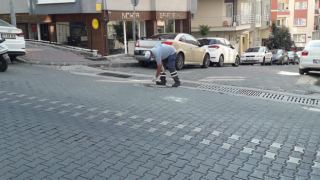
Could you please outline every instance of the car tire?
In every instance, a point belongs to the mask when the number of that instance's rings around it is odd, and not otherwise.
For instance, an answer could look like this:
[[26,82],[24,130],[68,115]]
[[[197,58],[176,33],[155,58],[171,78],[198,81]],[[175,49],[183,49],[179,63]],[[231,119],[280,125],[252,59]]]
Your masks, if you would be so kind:
[[299,73],[300,75],[304,75],[305,71],[304,69],[299,69]]
[[208,68],[210,64],[210,56],[207,54],[206,54],[203,60],[203,65],[200,67],[204,68]]
[[8,65],[3,57],[0,57],[0,72],[5,72],[7,70],[8,66]]
[[240,57],[238,56],[236,56],[235,63],[232,64],[233,67],[238,67],[240,64]]
[[261,66],[265,66],[265,59],[264,57],[262,64],[261,62]]
[[289,65],[290,62],[288,58],[286,65]]
[[294,59],[292,63],[294,66],[295,64],[296,59]]
[[284,64],[283,58],[279,64],[281,65],[285,65]]
[[269,65],[272,66],[273,65],[273,61],[272,63],[273,59],[271,58]]
[[224,57],[221,55],[219,58],[219,62],[217,64],[218,67],[222,67],[224,63]]
[[17,60],[17,56],[9,56],[11,61],[16,61]]
[[183,68],[184,64],[184,57],[182,53],[179,53],[176,58],[175,66],[177,70],[181,70]]

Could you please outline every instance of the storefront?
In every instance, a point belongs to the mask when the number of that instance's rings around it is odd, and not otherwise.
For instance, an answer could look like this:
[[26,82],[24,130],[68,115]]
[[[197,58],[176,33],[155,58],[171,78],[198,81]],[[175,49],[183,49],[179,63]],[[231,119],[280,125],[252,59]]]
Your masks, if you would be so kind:
[[[149,37],[155,34],[160,33],[190,33],[190,18],[187,12],[166,12],[144,11],[136,11],[136,33],[137,39],[144,37]],[[125,49],[128,42],[133,40],[132,30],[133,30],[133,11],[108,11],[109,15],[108,32],[108,48],[109,54],[113,54],[126,53]],[[126,34],[127,39],[123,38]]]
[[[26,13],[22,13],[24,14],[16,14],[17,28],[22,29],[25,39],[45,40],[48,38],[48,30],[47,23],[50,23],[52,20],[50,16],[48,15],[30,15]],[[11,19],[10,14],[0,14],[0,19],[5,21],[9,23],[11,22]]]

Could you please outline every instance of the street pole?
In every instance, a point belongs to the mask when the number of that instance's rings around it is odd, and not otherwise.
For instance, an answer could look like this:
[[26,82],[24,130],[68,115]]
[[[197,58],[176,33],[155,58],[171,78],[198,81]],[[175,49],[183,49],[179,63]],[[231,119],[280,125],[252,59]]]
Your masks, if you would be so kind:
[[136,38],[136,29],[135,28],[136,24],[136,20],[135,5],[138,3],[134,3],[136,4],[133,6],[133,38],[134,44],[132,45],[134,45],[133,49],[135,50]]
[[10,0],[10,5],[11,9],[10,7],[11,20],[11,24],[16,27],[16,18],[14,10],[14,5],[13,0]]

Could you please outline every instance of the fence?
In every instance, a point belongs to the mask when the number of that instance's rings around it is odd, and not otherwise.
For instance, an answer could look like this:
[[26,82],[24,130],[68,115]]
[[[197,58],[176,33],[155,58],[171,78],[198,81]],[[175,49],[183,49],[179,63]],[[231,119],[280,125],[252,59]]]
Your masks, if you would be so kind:
[[50,23],[46,24],[41,24],[40,27],[40,32],[32,32],[30,36],[30,40],[35,39],[37,40],[39,34],[41,40],[48,43],[57,45],[62,46],[70,46],[82,48],[89,49],[93,50],[92,43],[93,29],[94,28],[83,25],[71,25],[67,23]]

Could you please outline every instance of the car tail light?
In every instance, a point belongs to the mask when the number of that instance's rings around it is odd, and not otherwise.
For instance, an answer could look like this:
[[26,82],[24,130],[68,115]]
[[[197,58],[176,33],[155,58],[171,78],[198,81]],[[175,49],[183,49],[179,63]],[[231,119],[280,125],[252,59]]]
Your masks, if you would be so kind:
[[140,44],[138,40],[135,45],[135,47],[140,47]]
[[308,56],[308,51],[303,51],[301,55],[304,56]]
[[213,48],[217,49],[221,48],[217,45],[210,45],[212,46],[208,46],[208,48]]
[[163,42],[160,44],[164,44],[171,45],[174,43],[172,42]]
[[24,37],[24,34],[23,33],[22,33],[15,34],[19,37]]

